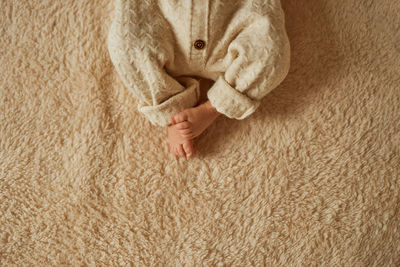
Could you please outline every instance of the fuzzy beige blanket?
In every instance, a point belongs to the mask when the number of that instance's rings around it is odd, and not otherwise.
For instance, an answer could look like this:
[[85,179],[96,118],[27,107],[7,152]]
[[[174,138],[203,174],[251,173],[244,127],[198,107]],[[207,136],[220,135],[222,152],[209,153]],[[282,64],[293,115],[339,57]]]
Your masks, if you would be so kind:
[[168,150],[166,129],[153,126],[136,111],[137,102],[123,86],[110,61],[105,42],[113,12],[113,0],[82,1],[55,0],[7,1],[0,2],[0,266],[331,266],[400,266],[400,81],[400,2],[391,0],[346,0],[282,0],[292,52],[290,73],[282,84],[264,98],[259,109],[247,119],[240,121],[221,116],[195,141],[196,156],[193,160],[175,159]]

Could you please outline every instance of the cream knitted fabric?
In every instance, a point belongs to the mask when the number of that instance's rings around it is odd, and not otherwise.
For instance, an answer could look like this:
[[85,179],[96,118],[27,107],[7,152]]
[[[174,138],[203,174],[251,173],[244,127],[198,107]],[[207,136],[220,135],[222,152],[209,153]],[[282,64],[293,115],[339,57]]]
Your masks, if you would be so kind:
[[[193,75],[216,81],[207,93],[207,97],[215,108],[229,118],[244,119],[254,112],[260,104],[260,99],[279,85],[288,74],[290,62],[290,46],[285,27],[285,16],[279,0],[191,0],[184,1],[162,0],[116,0],[113,20],[107,40],[110,57],[122,81],[139,101],[138,110],[148,118],[153,125],[166,126],[170,121],[170,116],[183,110],[197,105],[200,95],[199,81]],[[200,42],[202,47],[194,46]]]

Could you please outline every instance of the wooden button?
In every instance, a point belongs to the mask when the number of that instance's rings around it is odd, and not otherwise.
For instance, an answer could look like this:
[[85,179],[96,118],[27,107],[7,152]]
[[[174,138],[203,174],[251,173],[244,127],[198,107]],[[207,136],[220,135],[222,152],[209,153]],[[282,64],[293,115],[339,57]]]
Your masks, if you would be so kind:
[[194,43],[194,47],[197,49],[199,49],[199,50],[204,48],[205,46],[205,41],[198,39],[200,40],[196,40]]

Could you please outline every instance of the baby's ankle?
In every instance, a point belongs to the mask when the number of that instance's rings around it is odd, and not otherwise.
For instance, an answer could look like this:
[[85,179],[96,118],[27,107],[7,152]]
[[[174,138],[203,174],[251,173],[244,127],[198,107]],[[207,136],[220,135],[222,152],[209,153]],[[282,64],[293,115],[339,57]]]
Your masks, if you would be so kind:
[[217,116],[221,115],[221,113],[217,111],[217,109],[213,106],[212,106],[210,101],[208,99],[206,102],[202,103],[207,110],[208,112],[209,110],[210,114]]

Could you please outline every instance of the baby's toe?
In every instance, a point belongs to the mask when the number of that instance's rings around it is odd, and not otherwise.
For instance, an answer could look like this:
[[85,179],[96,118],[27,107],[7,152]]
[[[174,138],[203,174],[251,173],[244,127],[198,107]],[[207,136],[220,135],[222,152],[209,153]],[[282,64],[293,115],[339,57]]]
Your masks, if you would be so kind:
[[193,143],[191,142],[186,142],[182,144],[184,150],[186,154],[187,159],[188,158],[191,158],[194,154],[194,152]]
[[183,129],[187,129],[191,127],[191,123],[187,121],[183,121],[183,122],[178,123],[175,125],[176,129],[180,130]]
[[192,131],[191,129],[181,129],[177,131],[182,135],[187,135],[193,132]]
[[171,149],[172,153],[176,156],[178,155],[176,148],[176,146],[172,145],[171,144]]
[[183,130],[179,130],[179,133],[184,140],[191,140],[195,138],[195,136],[191,129],[185,129]]
[[185,112],[181,112],[179,113],[178,113],[172,116],[172,121],[175,121],[173,122],[178,123],[186,121],[188,118],[187,114]]
[[184,150],[181,144],[180,143],[177,147],[177,150],[180,157],[186,157],[185,151]]

